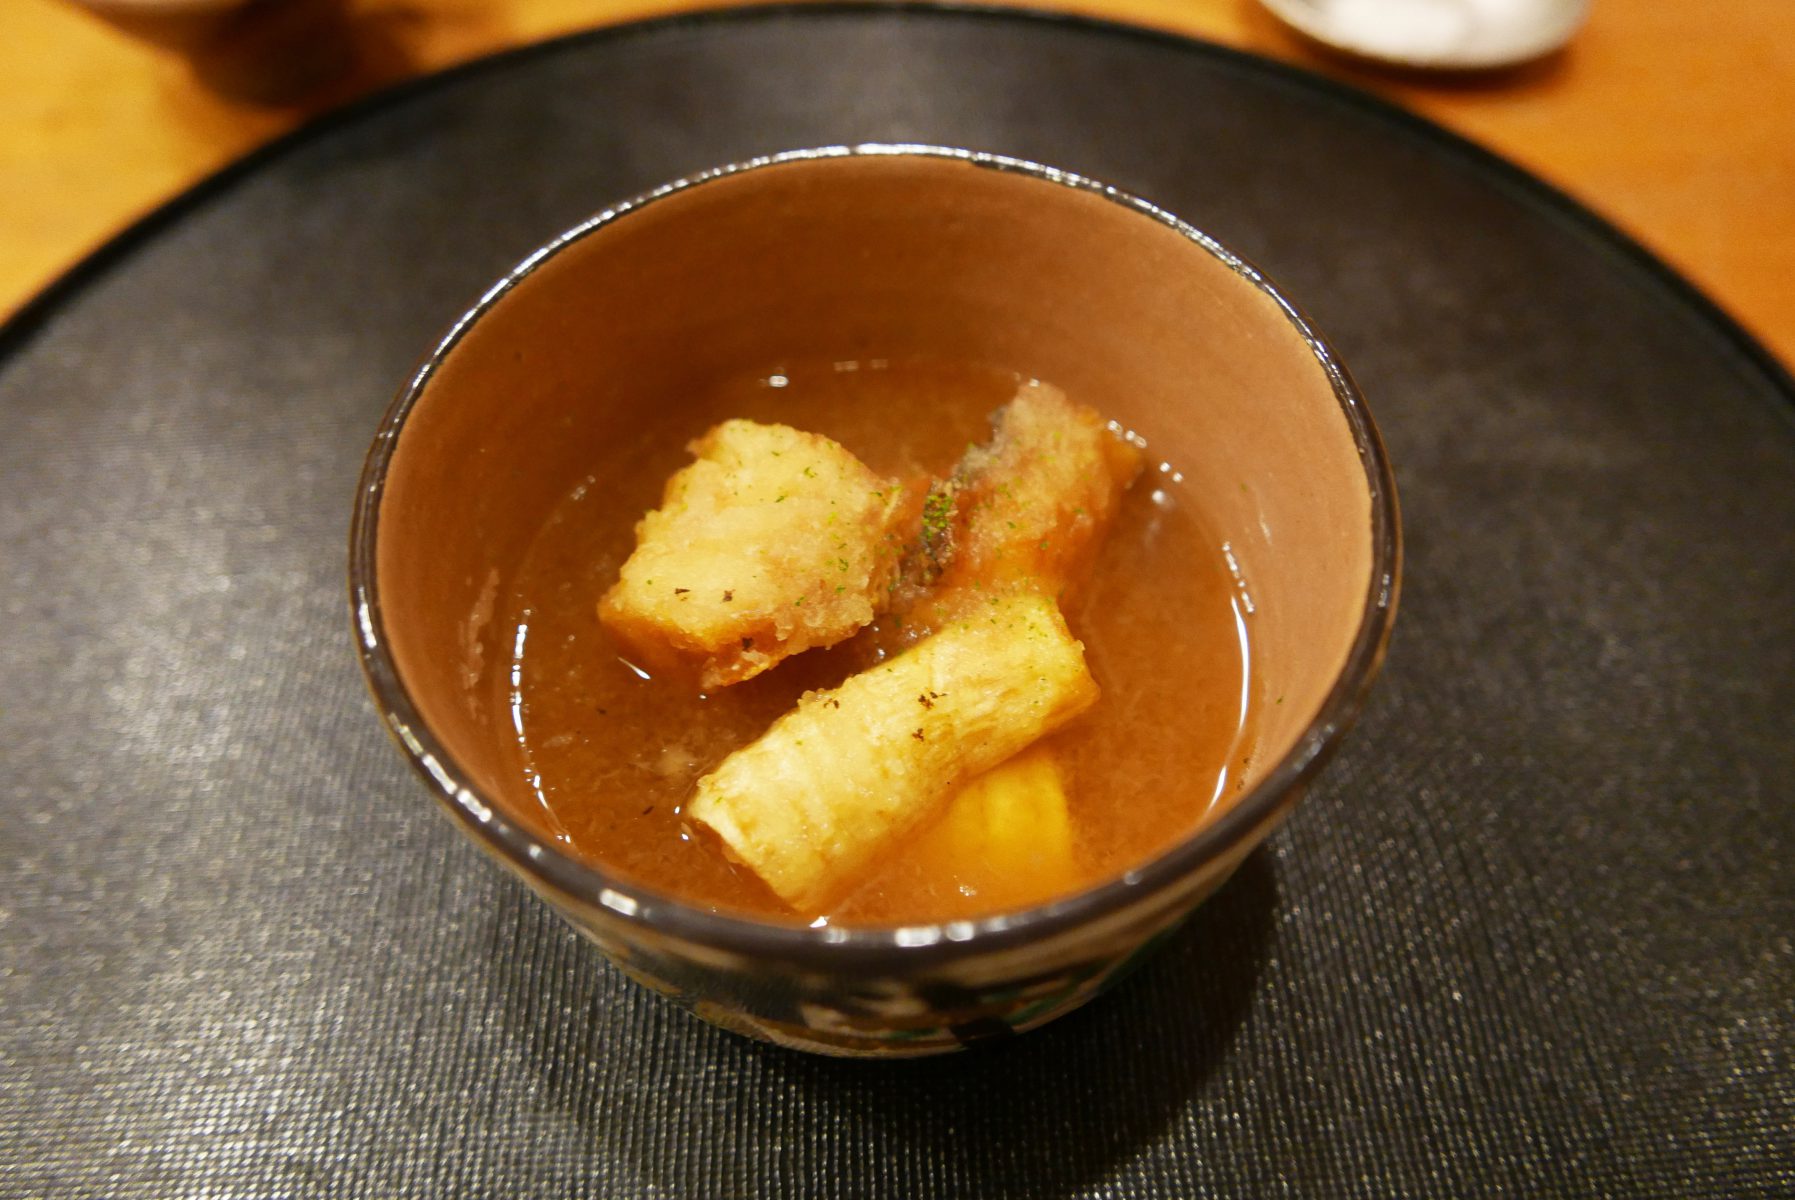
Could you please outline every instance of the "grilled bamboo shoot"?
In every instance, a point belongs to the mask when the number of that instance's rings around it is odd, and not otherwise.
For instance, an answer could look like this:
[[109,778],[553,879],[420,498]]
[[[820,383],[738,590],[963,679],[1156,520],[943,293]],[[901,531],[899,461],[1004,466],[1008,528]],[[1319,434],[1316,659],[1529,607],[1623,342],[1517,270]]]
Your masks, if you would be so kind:
[[716,832],[731,852],[799,912],[815,912],[846,888],[869,859],[938,813],[955,787],[1005,760],[1092,706],[1098,688],[1053,600],[1024,591],[1000,597],[896,657],[850,678],[836,689],[808,693],[760,739],[728,757],[714,772],[700,780],[687,813]]

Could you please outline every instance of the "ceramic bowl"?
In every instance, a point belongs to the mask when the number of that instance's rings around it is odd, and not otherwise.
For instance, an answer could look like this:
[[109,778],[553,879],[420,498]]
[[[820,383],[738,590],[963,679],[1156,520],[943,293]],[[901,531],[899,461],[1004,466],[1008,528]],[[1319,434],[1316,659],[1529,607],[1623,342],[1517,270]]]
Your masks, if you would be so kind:
[[[1147,202],[1073,174],[997,156],[927,146],[852,146],[788,153],[695,175],[603,212],[529,256],[459,320],[383,417],[361,483],[352,531],[351,594],[355,638],[380,714],[426,786],[465,833],[522,878],[628,974],[723,1027],[807,1050],[849,1055],[933,1054],[1032,1028],[1086,1001],[1177,926],[1287,813],[1353,718],[1379,665],[1396,607],[1400,541],[1393,480],[1369,412],[1336,356],[1270,281],[1215,241]],[[1098,886],[1035,908],[977,919],[887,928],[810,928],[706,910],[571,856],[539,827],[490,714],[468,700],[469,672],[481,670],[479,616],[488,579],[510,570],[546,513],[603,446],[712,379],[816,350],[995,363],[1088,397],[1193,477],[1250,481],[1202,492],[1204,515],[1248,566],[1257,603],[1253,665],[1268,696],[1255,763],[1235,803],[1158,856]]]

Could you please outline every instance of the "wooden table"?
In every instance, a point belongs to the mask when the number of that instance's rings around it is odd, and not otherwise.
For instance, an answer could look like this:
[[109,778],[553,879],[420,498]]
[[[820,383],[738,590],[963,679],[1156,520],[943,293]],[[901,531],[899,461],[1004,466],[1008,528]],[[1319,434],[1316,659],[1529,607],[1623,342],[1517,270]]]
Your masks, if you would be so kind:
[[[1496,76],[1444,80],[1379,72],[1332,58],[1279,27],[1253,0],[1049,0],[1033,4],[1167,29],[1285,60],[1348,81],[1430,117],[1538,173],[1622,227],[1705,289],[1787,363],[1795,362],[1795,0],[1721,0],[1703,4],[1640,0],[1595,0],[1590,20],[1567,51],[1543,62]],[[0,10],[0,229],[0,313],[11,312],[124,224],[249,149],[336,105],[395,79],[576,29],[703,7],[688,0],[351,0],[358,64],[351,74],[298,104],[263,106],[220,98],[197,84],[180,58],[128,38],[64,0],[5,0]]]

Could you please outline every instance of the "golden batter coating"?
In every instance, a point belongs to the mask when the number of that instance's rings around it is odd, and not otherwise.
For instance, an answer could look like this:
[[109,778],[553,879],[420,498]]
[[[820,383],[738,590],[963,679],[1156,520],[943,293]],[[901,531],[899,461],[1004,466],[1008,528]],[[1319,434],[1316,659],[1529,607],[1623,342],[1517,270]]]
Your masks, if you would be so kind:
[[660,505],[637,524],[637,546],[599,605],[600,620],[647,666],[660,669],[696,667],[701,688],[712,689],[750,678],[794,653],[839,642],[874,620],[876,606],[887,601],[905,537],[906,490],[899,482],[878,476],[840,445],[822,436],[778,425],[730,419],[689,445],[697,459],[669,479]]
[[969,449],[952,475],[936,483],[924,501],[920,536],[907,554],[892,605],[908,625],[924,629],[953,616],[982,593],[1024,587],[1060,598],[1083,583],[1125,491],[1142,468],[1141,452],[1110,428],[1094,410],[1072,402],[1057,389],[1039,382],[1024,384],[1012,401],[993,415],[993,439]]

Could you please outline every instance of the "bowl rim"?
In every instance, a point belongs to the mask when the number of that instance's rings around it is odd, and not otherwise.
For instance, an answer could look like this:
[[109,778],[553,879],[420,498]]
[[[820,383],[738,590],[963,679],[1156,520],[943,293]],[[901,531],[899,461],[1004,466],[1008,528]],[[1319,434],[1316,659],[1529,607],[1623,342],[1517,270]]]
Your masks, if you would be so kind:
[[[1263,272],[1210,236],[1139,196],[1080,174],[1001,154],[920,143],[868,143],[823,146],[758,156],[681,177],[614,205],[559,234],[522,259],[460,315],[386,409],[364,462],[349,537],[349,602],[359,661],[383,722],[413,768],[465,832],[531,881],[651,934],[818,972],[858,968],[913,975],[958,960],[1048,939],[1137,905],[1193,877],[1270,823],[1326,761],[1358,714],[1385,655],[1399,597],[1402,548],[1395,480],[1378,430],[1360,392],[1333,349]],[[1371,571],[1360,623],[1337,678],[1294,744],[1261,779],[1220,815],[1139,865],[1092,888],[1028,908],[971,918],[900,925],[819,927],[709,910],[576,857],[512,820],[484,796],[429,728],[402,680],[385,635],[376,569],[380,503],[403,426],[442,363],[476,322],[548,259],[627,215],[668,196],[751,171],[800,162],[857,157],[937,158],[1022,175],[1097,195],[1173,229],[1275,302],[1321,366],[1348,423],[1363,466],[1370,499]]]

